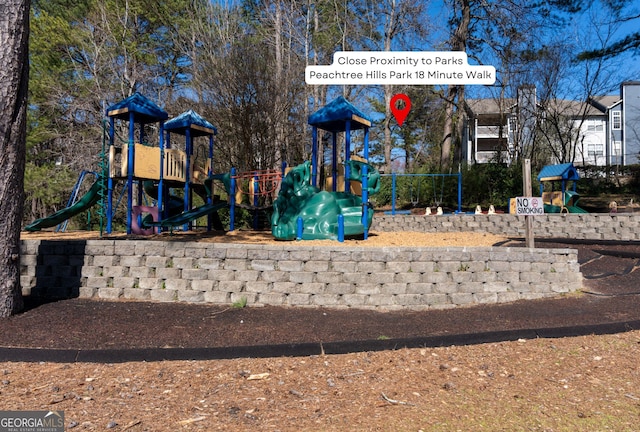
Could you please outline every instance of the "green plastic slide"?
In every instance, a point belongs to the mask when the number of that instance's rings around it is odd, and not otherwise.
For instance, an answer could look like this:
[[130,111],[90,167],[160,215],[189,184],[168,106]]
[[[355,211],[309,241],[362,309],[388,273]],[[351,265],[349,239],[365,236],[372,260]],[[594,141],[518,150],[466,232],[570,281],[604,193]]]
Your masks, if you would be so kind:
[[170,217],[159,222],[145,222],[144,224],[149,227],[153,226],[166,227],[176,227],[188,223],[201,217],[206,216],[227,206],[228,204],[222,200],[211,204],[206,204],[178,214]]
[[101,179],[97,179],[91,187],[89,191],[74,204],[59,211],[47,217],[38,219],[25,227],[25,231],[39,231],[44,228],[48,228],[53,227],[78,214],[88,209],[96,204],[100,199]]

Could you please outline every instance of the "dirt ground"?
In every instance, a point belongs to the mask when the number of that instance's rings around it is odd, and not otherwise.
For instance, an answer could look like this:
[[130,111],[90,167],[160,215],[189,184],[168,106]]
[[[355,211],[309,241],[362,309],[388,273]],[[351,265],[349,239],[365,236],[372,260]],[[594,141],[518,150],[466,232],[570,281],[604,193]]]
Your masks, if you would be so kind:
[[[343,311],[305,308],[226,308],[209,306],[124,302],[103,302],[75,299],[34,306],[22,314],[0,322],[0,353],[7,361],[0,362],[0,398],[4,410],[63,410],[68,430],[163,431],[258,430],[281,431],[499,431],[633,431],[640,421],[640,371],[637,367],[640,345],[640,300],[636,270],[640,257],[639,244],[612,245],[545,243],[538,247],[577,247],[585,282],[584,293],[555,299],[500,305],[486,305],[443,311],[405,312]],[[236,348],[244,357],[200,360],[126,361],[130,351],[151,358],[153,352],[210,348],[231,357]],[[446,234],[446,239],[407,233],[412,244],[461,246],[465,243],[522,245],[519,241],[490,237]],[[237,347],[279,347],[274,352],[293,352],[312,344],[318,352],[305,355],[268,354],[268,349],[248,355]],[[112,355],[112,362],[56,361],[56,355],[72,351],[81,360],[85,354]],[[31,349],[41,361],[9,361],[16,347]],[[410,241],[380,233],[366,241],[368,246]],[[618,323],[630,331],[595,335],[597,328]],[[568,327],[582,336],[555,337]],[[447,336],[468,335],[455,344]],[[243,241],[246,233],[238,232],[232,241]],[[496,341],[476,343],[489,335]]]

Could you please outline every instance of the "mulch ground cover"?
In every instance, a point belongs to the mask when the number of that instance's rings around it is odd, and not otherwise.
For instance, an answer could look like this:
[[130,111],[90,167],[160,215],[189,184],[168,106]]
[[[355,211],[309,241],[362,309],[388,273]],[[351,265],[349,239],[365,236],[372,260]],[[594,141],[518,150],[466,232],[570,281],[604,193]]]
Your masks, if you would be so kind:
[[[553,240],[536,242],[537,247],[576,248],[584,279],[584,292],[558,298],[517,302],[499,305],[483,305],[445,310],[380,312],[375,310],[274,307],[251,307],[239,308],[193,304],[73,299],[41,304],[27,298],[27,308],[23,313],[0,321],[0,347],[94,350],[163,348],[218,348],[275,345],[343,343],[347,348],[351,342],[376,341],[383,346],[386,341],[446,337],[454,335],[472,335],[530,329],[587,328],[618,323],[633,325],[640,317],[640,273],[635,271],[640,261],[640,243],[574,242]],[[522,246],[522,241],[513,240],[507,246]]]

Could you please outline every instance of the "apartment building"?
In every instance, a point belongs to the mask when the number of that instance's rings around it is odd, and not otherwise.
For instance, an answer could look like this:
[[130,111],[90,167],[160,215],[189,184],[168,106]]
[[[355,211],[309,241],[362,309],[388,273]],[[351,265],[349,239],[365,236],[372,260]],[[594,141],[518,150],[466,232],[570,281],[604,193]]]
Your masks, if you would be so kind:
[[537,140],[560,149],[571,143],[571,148],[566,155],[570,160],[551,159],[549,163],[572,162],[577,166],[587,166],[628,165],[640,163],[640,81],[630,81],[621,83],[619,96],[615,95],[598,96],[590,98],[587,104],[574,101],[563,100],[539,101],[535,86],[523,86],[518,90],[516,99],[469,99],[465,101],[461,159],[471,164],[498,160],[508,163],[514,158],[520,155]]

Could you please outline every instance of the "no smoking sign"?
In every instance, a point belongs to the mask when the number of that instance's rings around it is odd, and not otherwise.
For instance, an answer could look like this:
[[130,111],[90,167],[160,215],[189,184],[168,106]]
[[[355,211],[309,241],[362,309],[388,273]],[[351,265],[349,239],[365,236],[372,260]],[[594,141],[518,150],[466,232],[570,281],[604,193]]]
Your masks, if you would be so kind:
[[544,205],[541,197],[516,197],[516,215],[540,215],[544,214]]

